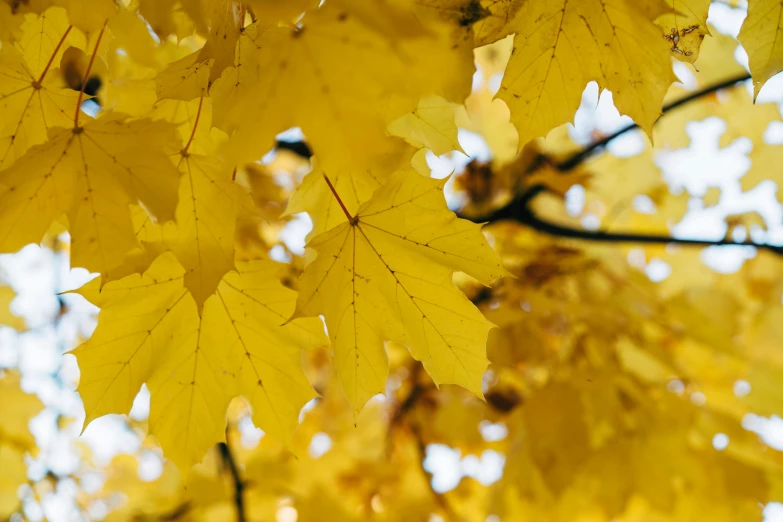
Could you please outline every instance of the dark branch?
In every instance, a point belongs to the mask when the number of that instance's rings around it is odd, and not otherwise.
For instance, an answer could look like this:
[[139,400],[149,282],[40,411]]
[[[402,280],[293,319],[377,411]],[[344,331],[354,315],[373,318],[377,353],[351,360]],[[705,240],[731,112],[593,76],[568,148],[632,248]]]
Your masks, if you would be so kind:
[[178,520],[188,514],[191,509],[191,504],[187,502],[176,506],[172,511],[155,514],[142,514],[134,516],[133,519],[136,522],[173,522]]
[[[545,186],[537,185],[532,187],[511,203],[499,210],[503,212],[493,213],[494,220],[509,219],[525,225],[539,232],[553,236],[596,242],[619,243],[658,244],[676,244],[705,247],[712,246],[748,246],[771,252],[778,255],[783,255],[783,246],[734,241],[727,239],[716,240],[700,239],[678,238],[666,235],[642,234],[626,232],[619,232],[593,231],[575,228],[551,222],[536,215],[530,208],[530,203],[537,195],[546,190]],[[480,219],[471,219],[476,222],[485,222],[484,217]]]
[[234,500],[237,513],[237,522],[246,522],[246,518],[244,500],[243,494],[245,485],[240,476],[238,468],[227,443],[221,442],[218,447],[224,464],[229,470],[234,483],[235,496]]
[[[615,139],[630,131],[638,128],[638,124],[632,123],[599,140],[592,143],[577,153],[556,165],[557,169],[562,172],[570,171],[585,161],[595,151],[602,148]],[[750,74],[743,74],[694,92],[684,97],[666,105],[662,109],[662,116],[669,112],[700,98],[722,89],[727,88],[751,78]]]
[[313,155],[312,150],[307,142],[303,141],[289,141],[277,140],[275,147],[278,150],[287,150],[296,154],[305,159],[310,159]]
[[[461,216],[478,223],[489,223],[504,220],[512,220],[529,227],[539,232],[553,236],[587,241],[613,243],[663,244],[678,244],[690,246],[750,246],[779,255],[783,255],[783,246],[756,243],[749,241],[740,242],[727,239],[716,240],[676,238],[666,235],[643,234],[628,232],[593,231],[566,226],[549,221],[536,215],[531,208],[531,203],[539,195],[548,189],[543,185],[535,185],[528,188],[505,205],[485,215],[474,217]],[[636,124],[631,124],[606,137],[591,144],[567,159],[554,165],[559,172],[566,172],[572,170],[586,160],[594,152],[623,134],[638,127]],[[701,97],[749,79],[748,74],[735,77],[691,94],[664,107],[664,114]],[[543,165],[547,161],[539,161],[535,165]]]

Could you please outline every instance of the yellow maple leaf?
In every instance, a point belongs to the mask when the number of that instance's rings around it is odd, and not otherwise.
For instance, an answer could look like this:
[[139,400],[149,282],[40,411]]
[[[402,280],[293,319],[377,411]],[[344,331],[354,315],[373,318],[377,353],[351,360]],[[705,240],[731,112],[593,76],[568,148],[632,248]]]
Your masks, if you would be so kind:
[[750,71],[753,77],[754,91],[754,101],[765,83],[783,69],[783,39],[781,35],[783,31],[783,5],[777,0],[748,0],[748,13],[741,28],[738,38],[748,55]]
[[15,12],[10,4],[6,2],[0,2],[0,41],[7,43],[13,42],[21,36],[22,32],[21,27],[24,20],[24,14]]
[[247,397],[253,407],[255,423],[278,440],[289,441],[301,407],[315,395],[301,368],[300,353],[302,349],[323,345],[326,341],[321,321],[310,319],[281,326],[294,307],[295,293],[281,285],[277,278],[278,265],[269,261],[238,263],[239,273],[233,272],[224,277],[215,294],[207,300],[200,318],[193,298],[184,285],[184,272],[171,253],[158,258],[144,275],[136,274],[108,284],[99,293],[97,282],[92,282],[78,291],[101,308],[98,327],[90,340],[74,350],[81,369],[79,391],[85,404],[86,422],[108,413],[128,413],[141,385],[146,382],[151,392],[150,433],[156,436],[165,452],[184,472],[201,459],[210,446],[224,439],[226,410],[232,397],[239,395]]
[[122,264],[125,255],[137,245],[128,205],[139,201],[161,221],[173,219],[177,200],[179,173],[166,154],[179,143],[174,125],[162,121],[140,120],[128,122],[123,115],[110,115],[70,129],[53,128],[47,142],[32,148],[11,167],[0,173],[0,220],[7,225],[0,234],[0,251],[13,252],[28,244],[40,242],[53,220],[64,214],[68,215],[72,240],[72,264],[105,274]]
[[78,96],[77,92],[67,89],[57,70],[51,67],[59,62],[66,47],[82,47],[85,42],[84,36],[70,26],[65,10],[55,7],[36,17],[28,14],[29,20],[23,25],[21,38],[12,45],[3,45],[0,51],[0,106],[0,168],[8,167],[31,147],[46,141],[48,129],[58,126],[71,126]]
[[[185,269],[184,283],[194,297],[200,312],[205,300],[212,295],[225,274],[234,268],[234,234],[237,217],[243,194],[240,187],[232,179],[232,168],[213,156],[191,154],[188,150],[195,136],[199,121],[198,114],[193,126],[192,137],[181,152],[178,167],[182,176],[175,222],[165,224],[162,231],[163,239]],[[203,126],[209,128],[208,120]]]
[[174,33],[179,41],[192,34],[198,25],[202,23],[201,10],[202,6],[200,0],[185,0],[181,1],[175,0],[139,0],[139,12],[149,24],[152,30],[162,39]]
[[[420,26],[417,37],[401,38],[388,32],[388,24],[378,23],[384,19],[375,12],[373,18],[360,3],[356,3],[356,14],[350,8],[353,2],[329,2],[316,11],[308,13],[299,25],[292,27],[265,27],[255,24],[245,28],[239,40],[237,66],[227,69],[209,91],[215,102],[215,125],[233,135],[227,154],[237,163],[254,161],[267,151],[277,133],[294,126],[301,127],[325,168],[365,169],[386,138],[386,124],[406,111],[414,109],[421,97],[430,94],[442,94],[446,97],[463,99],[470,91],[461,67],[465,65],[463,55],[451,49],[448,39],[440,33],[430,33]],[[389,113],[386,109],[393,93],[395,97],[395,112]],[[410,27],[401,34],[411,34]]]
[[[386,140],[384,150],[375,156],[370,168],[360,170],[340,169],[330,170],[327,174],[342,198],[342,202],[351,213],[356,212],[361,204],[370,199],[375,191],[387,181],[390,174],[410,164],[414,149],[399,140]],[[322,177],[324,171],[319,162],[314,161],[313,171],[307,174],[290,198],[283,217],[306,211],[313,221],[313,228],[308,238],[313,237],[332,228],[344,221],[344,215],[337,201],[331,194]]]
[[669,44],[673,56],[679,60],[691,63],[697,61],[702,40],[710,33],[707,23],[707,17],[711,0],[667,0],[673,11],[657,18],[656,23],[662,28],[664,37]]
[[253,15],[265,25],[272,25],[281,22],[294,22],[304,13],[310,9],[318,6],[318,0],[289,0],[282,2],[275,0],[248,0],[246,3],[252,11]]
[[215,62],[212,58],[203,59],[198,51],[170,64],[160,73],[155,78],[157,96],[159,100],[170,99],[186,101],[205,96],[209,82],[211,66]]
[[209,15],[210,30],[205,44],[200,51],[200,60],[211,59],[212,63],[209,73],[209,80],[212,81],[219,77],[227,67],[233,67],[235,62],[235,50],[243,24],[244,10],[239,2],[228,0],[222,0],[211,3],[211,11]]
[[651,4],[634,0],[592,0],[576,2],[558,0],[551,2],[527,2],[519,11],[514,22],[516,32],[514,48],[497,96],[509,105],[512,121],[520,133],[519,148],[535,137],[544,136],[553,128],[572,120],[580,102],[583,89],[589,81],[597,81],[600,87],[611,90],[615,104],[621,113],[629,115],[649,134],[661,113],[661,105],[667,89],[675,78],[666,44],[648,13]]
[[455,111],[458,105],[438,96],[428,96],[420,100],[417,108],[402,116],[389,124],[388,130],[391,135],[400,137],[417,147],[428,147],[438,156],[455,150],[463,152],[457,138],[458,130],[455,121]]
[[436,383],[453,383],[461,385],[481,396],[481,379],[488,362],[485,353],[486,336],[492,326],[452,282],[452,273],[462,271],[487,284],[497,278],[507,275],[496,252],[492,250],[476,224],[458,219],[446,206],[442,191],[445,181],[426,178],[409,168],[397,173],[349,218],[342,224],[312,239],[308,244],[318,255],[306,268],[301,279],[301,289],[294,317],[324,314],[335,354],[335,364],[346,394],[357,414],[371,396],[382,392],[389,371],[383,341],[396,340],[408,345],[413,356],[422,362]]
[[109,19],[118,12],[114,0],[91,0],[89,3],[82,0],[51,0],[51,3],[64,7],[68,12],[69,17],[74,25],[83,31],[88,32],[99,31]]

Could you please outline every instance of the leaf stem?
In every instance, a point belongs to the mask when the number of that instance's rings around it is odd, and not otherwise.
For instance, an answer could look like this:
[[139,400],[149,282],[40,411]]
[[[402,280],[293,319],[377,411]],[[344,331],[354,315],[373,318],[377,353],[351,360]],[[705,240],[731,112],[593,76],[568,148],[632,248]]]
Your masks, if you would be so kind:
[[79,129],[79,118],[81,110],[81,105],[86,85],[102,38],[105,31],[107,21],[105,22],[99,34],[84,76],[76,106],[76,109],[74,117],[74,129]]
[[41,74],[36,82],[39,86],[41,84],[49,70],[55,58],[72,28],[70,24],[63,34],[61,38],[57,44],[49,60]]
[[189,139],[182,152],[183,156],[187,154],[188,150],[194,139],[198,125],[203,104],[204,99],[203,95],[200,99],[198,108],[195,119],[193,128]]
[[330,189],[343,211],[347,218],[349,222],[353,222],[354,218],[347,209],[330,180],[324,171],[323,176]]

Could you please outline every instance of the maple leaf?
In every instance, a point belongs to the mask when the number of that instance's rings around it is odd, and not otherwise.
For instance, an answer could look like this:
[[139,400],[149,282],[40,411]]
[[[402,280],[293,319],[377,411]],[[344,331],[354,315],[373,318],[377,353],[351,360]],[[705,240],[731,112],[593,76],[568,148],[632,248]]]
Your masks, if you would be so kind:
[[294,317],[324,314],[335,354],[335,364],[346,394],[356,413],[375,394],[382,393],[388,371],[383,341],[394,340],[406,343],[416,359],[421,360],[435,382],[460,384],[481,397],[481,379],[487,364],[484,345],[491,325],[450,280],[454,271],[462,271],[487,284],[506,274],[497,255],[486,242],[478,225],[457,218],[446,206],[442,191],[445,181],[425,178],[409,167],[394,175],[346,222],[310,240],[308,247],[317,251],[317,258],[306,267],[301,280],[301,289]]
[[[386,34],[386,25],[373,23],[384,18],[377,13],[371,18],[356,3],[357,14],[350,8],[355,2],[331,2],[314,12],[308,12],[299,27],[265,27],[255,24],[245,28],[239,41],[237,66],[226,70],[209,91],[215,101],[215,125],[233,135],[227,152],[236,163],[254,160],[268,149],[277,133],[294,126],[302,127],[324,167],[331,169],[364,169],[386,138],[386,124],[409,109],[414,109],[422,95],[442,93],[449,98],[443,87],[456,85],[457,97],[461,100],[470,92],[462,74],[456,82],[455,71],[464,65],[463,57],[450,49],[448,40],[416,24],[407,31],[418,36],[399,39]],[[392,93],[396,96],[395,110],[391,115],[385,111]],[[404,75],[406,82],[396,82]]]
[[206,22],[203,15],[203,3],[198,0],[139,0],[139,12],[150,25],[153,31],[161,38],[165,38],[174,33],[179,41],[192,34],[197,28],[204,29]]
[[579,105],[583,89],[589,81],[596,81],[601,89],[611,89],[615,104],[621,113],[629,115],[649,134],[661,113],[660,108],[667,89],[675,79],[664,40],[645,9],[658,2],[638,3],[633,0],[590,0],[584,3],[559,0],[554,2],[527,2],[520,9],[513,23],[516,33],[514,47],[497,96],[507,103],[511,111],[511,119],[519,131],[519,148],[535,137],[544,136],[552,129],[571,120]]
[[418,11],[423,12],[432,12],[442,19],[450,22],[455,28],[456,35],[455,39],[459,41],[466,41],[473,47],[478,47],[493,43],[515,32],[512,22],[516,14],[524,3],[524,0],[416,0],[415,4]]
[[458,130],[455,121],[455,110],[458,105],[437,96],[429,96],[421,99],[416,109],[392,122],[388,126],[388,130],[391,135],[401,137],[414,146],[430,148],[437,155],[445,154],[454,150],[462,151],[457,138]]
[[127,121],[123,116],[114,114],[71,129],[53,129],[46,143],[34,147],[9,168],[0,173],[0,220],[9,225],[0,235],[0,251],[13,252],[27,244],[40,242],[53,220],[64,214],[68,216],[73,245],[72,263],[106,275],[122,263],[125,255],[137,245],[128,205],[140,201],[154,216],[163,221],[173,219],[177,200],[179,173],[166,154],[169,149],[177,150],[178,139],[173,125],[165,122],[146,120]]
[[211,67],[214,62],[212,58],[202,59],[198,51],[170,64],[160,73],[155,78],[157,96],[159,100],[168,99],[187,101],[205,96],[209,82]]
[[79,93],[67,89],[58,71],[52,68],[68,46],[84,46],[84,37],[69,25],[65,10],[54,7],[23,25],[21,38],[12,45],[3,45],[0,55],[0,102],[3,112],[0,129],[0,168],[8,167],[31,147],[46,141],[48,129],[59,126],[66,127],[71,125]]
[[213,294],[223,276],[234,268],[234,232],[243,194],[240,187],[232,179],[232,169],[214,157],[192,154],[188,150],[196,134],[203,101],[201,97],[191,137],[181,152],[178,166],[182,175],[175,223],[167,223],[162,230],[163,240],[175,255],[186,271],[184,282],[196,301],[200,311],[205,300]]
[[[363,203],[371,198],[374,192],[386,182],[392,173],[410,164],[414,150],[400,140],[386,140],[385,151],[379,151],[369,169],[360,170],[344,169],[329,170],[330,179],[341,196],[341,200],[349,212],[354,213]],[[313,169],[305,177],[290,198],[283,217],[306,211],[313,221],[313,228],[308,237],[312,237],[326,231],[343,222],[345,217],[338,202],[331,194],[322,177],[324,171],[318,161],[314,161]]]
[[86,423],[107,413],[128,413],[141,385],[146,382],[151,392],[150,432],[156,436],[168,457],[175,461],[184,474],[214,444],[224,439],[226,409],[232,396],[242,395],[248,398],[254,410],[254,421],[268,433],[282,441],[290,441],[301,407],[315,395],[301,368],[301,349],[324,345],[325,339],[321,320],[311,319],[280,326],[294,309],[295,293],[278,283],[276,264],[268,261],[238,262],[238,273],[232,272],[224,277],[217,290],[206,302],[200,319],[195,301],[184,285],[185,273],[172,255],[167,253],[158,258],[142,276],[136,274],[106,285],[99,292],[97,282],[92,282],[78,291],[101,308],[98,327],[92,337],[74,351],[81,370],[79,389],[87,414]]
[[753,76],[754,92],[754,101],[765,83],[783,69],[783,38],[779,38],[783,30],[783,4],[775,0],[749,0],[748,5],[748,14],[743,23],[738,38],[748,55],[750,70]]
[[672,12],[664,14],[656,20],[656,24],[662,28],[664,37],[670,45],[672,54],[677,60],[693,63],[698,59],[701,43],[705,36],[710,35],[707,17],[711,0],[666,0],[671,7]]
[[240,2],[229,1],[213,2],[209,16],[210,30],[209,35],[199,54],[200,59],[210,58],[212,62],[209,72],[209,80],[212,81],[219,77],[226,68],[234,66],[235,56],[235,50],[243,22],[245,11]]

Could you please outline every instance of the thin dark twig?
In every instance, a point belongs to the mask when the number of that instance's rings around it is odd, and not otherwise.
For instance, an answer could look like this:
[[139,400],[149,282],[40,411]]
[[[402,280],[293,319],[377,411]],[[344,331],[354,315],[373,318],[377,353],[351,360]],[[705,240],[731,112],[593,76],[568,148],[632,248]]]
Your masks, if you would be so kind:
[[223,462],[228,468],[233,480],[235,494],[234,501],[237,513],[237,522],[246,522],[244,499],[243,493],[244,493],[245,484],[240,476],[238,468],[227,443],[221,441],[218,446]]
[[595,231],[570,227],[552,222],[537,216],[530,207],[532,200],[541,193],[549,190],[543,185],[534,185],[516,198],[509,204],[494,212],[489,216],[481,216],[477,218],[466,218],[481,223],[505,220],[511,220],[527,226],[539,232],[553,236],[597,242],[614,243],[667,244],[678,244],[690,246],[748,246],[771,252],[778,255],[783,255],[783,246],[736,241],[724,238],[719,240],[679,238],[666,235],[646,234],[627,232],[608,232],[599,230]]
[[[602,148],[615,139],[630,131],[639,128],[637,123],[632,123],[603,138],[592,143],[570,157],[556,165],[557,170],[564,172],[572,170],[583,162],[595,151]],[[662,109],[662,116],[667,113],[700,98],[713,93],[719,90],[730,87],[738,83],[751,79],[750,74],[743,74],[726,80],[697,91],[666,105]]]
[[[548,190],[545,185],[534,185],[527,188],[504,206],[484,215],[475,217],[461,216],[478,223],[489,223],[504,220],[512,220],[527,226],[539,232],[553,236],[597,242],[617,243],[664,244],[679,244],[689,246],[749,246],[783,256],[783,247],[749,241],[734,241],[726,238],[718,240],[680,238],[664,235],[623,232],[592,231],[555,223],[536,215],[531,207],[532,201],[540,194]],[[638,127],[635,123],[622,128],[616,132],[591,144],[565,160],[558,163],[547,162],[545,157],[542,161],[536,162],[533,171],[548,163],[561,172],[567,172],[574,169],[590,157],[592,153],[623,134]],[[664,114],[709,94],[749,79],[751,75],[745,74],[724,81],[693,93],[667,105],[663,109]]]
[[188,502],[179,505],[170,511],[156,514],[141,514],[134,516],[132,520],[136,522],[172,522],[180,519],[190,512],[191,508],[191,504]]

